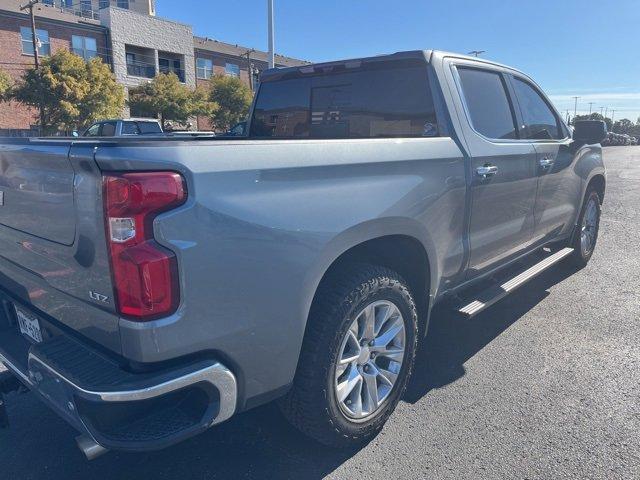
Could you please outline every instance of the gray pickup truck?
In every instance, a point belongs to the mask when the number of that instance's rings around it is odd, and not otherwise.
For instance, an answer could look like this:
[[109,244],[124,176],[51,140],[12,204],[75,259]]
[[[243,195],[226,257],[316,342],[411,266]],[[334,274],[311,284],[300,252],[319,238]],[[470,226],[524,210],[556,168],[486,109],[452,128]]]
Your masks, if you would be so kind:
[[433,306],[444,300],[461,315],[474,316],[562,258],[584,267],[594,251],[606,184],[600,142],[607,132],[601,122],[578,123],[571,132],[537,84],[517,70],[480,59],[434,51],[413,52],[265,71],[252,109],[245,138],[169,138],[3,139],[0,145],[0,357],[10,373],[1,384],[4,392],[26,386],[79,431],[79,444],[89,458],[107,450],[141,451],[166,447],[258,405],[275,400],[293,425],[323,443],[337,446],[368,441],[381,429],[403,395]]

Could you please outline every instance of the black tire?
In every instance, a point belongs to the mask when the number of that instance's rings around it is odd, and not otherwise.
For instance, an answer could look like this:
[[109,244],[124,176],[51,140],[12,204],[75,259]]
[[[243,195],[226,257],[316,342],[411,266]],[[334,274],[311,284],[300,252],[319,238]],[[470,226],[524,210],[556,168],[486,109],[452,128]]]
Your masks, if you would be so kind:
[[[572,264],[578,268],[584,268],[588,263],[593,254],[596,246],[599,230],[601,211],[601,199],[596,189],[592,188],[587,189],[575,230],[570,243],[570,246],[575,250],[569,258]],[[588,249],[583,248],[581,238],[581,234],[583,223],[587,209],[590,203],[595,205],[596,213],[595,229],[593,233],[593,241]]]
[[[403,395],[414,364],[418,334],[418,319],[416,306],[406,282],[395,272],[386,268],[365,264],[354,264],[329,274],[320,287],[311,309],[296,375],[290,392],[278,402],[286,418],[299,430],[323,444],[335,447],[346,447],[355,446],[368,441],[380,431]],[[342,411],[335,396],[335,368],[343,338],[358,313],[368,304],[381,300],[391,301],[398,307],[404,320],[405,338],[403,363],[393,388],[378,410],[369,418],[357,421],[349,419]]]

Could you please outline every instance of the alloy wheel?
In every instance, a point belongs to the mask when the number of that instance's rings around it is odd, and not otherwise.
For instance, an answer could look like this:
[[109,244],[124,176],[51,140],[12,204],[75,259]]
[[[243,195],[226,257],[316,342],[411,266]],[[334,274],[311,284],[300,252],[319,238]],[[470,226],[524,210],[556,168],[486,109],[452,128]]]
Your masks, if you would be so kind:
[[395,387],[404,359],[406,334],[404,320],[400,310],[392,301],[382,300],[368,304],[358,313],[342,340],[337,363],[335,367],[335,396],[341,411],[351,421],[364,421],[379,411]]

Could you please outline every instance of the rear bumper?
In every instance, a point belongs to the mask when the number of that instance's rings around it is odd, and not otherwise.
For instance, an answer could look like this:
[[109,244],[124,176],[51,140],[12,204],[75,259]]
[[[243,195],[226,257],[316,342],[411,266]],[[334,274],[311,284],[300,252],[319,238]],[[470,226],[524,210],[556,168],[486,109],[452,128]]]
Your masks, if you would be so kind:
[[31,343],[11,324],[10,311],[5,307],[0,315],[5,317],[4,327],[0,327],[0,361],[29,388],[54,410],[82,433],[87,434],[101,446],[111,450],[143,451],[160,449],[181,441],[231,417],[236,409],[238,387],[234,374],[217,360],[199,360],[148,373],[132,373],[110,358],[68,336],[58,335],[38,344]]

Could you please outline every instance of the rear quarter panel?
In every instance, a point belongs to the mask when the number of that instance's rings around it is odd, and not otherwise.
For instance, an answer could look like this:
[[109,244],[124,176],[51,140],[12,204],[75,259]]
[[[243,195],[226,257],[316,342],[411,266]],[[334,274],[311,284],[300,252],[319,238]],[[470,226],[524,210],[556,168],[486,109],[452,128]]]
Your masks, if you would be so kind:
[[170,318],[144,323],[120,320],[123,356],[142,362],[155,362],[200,351],[211,351],[225,358],[241,379],[244,399],[265,394],[292,382],[310,305],[320,280],[333,261],[350,248],[369,239],[392,234],[410,235],[422,242],[431,261],[432,294],[462,271],[465,197],[465,162],[456,144],[449,138],[414,139],[295,141],[194,141],[173,144],[149,142],[98,149],[96,160],[103,170],[131,169],[135,170],[166,169],[180,171],[186,178],[190,197],[185,206],[156,218],[155,231],[160,241],[177,253],[181,279],[181,300],[179,310]]

